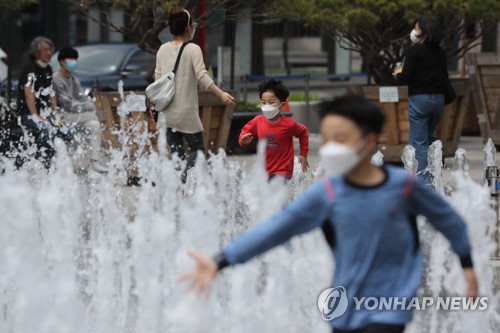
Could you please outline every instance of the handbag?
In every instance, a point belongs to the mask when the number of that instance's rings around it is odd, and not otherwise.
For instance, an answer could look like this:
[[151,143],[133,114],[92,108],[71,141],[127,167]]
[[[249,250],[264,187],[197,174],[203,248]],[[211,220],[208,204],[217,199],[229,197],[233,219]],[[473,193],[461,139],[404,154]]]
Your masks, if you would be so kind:
[[178,54],[173,70],[167,73],[152,83],[146,88],[145,92],[148,98],[154,105],[156,111],[164,111],[166,107],[170,104],[175,94],[175,86],[174,82],[176,70],[177,70],[182,53],[185,47],[189,42],[185,42],[181,47]]

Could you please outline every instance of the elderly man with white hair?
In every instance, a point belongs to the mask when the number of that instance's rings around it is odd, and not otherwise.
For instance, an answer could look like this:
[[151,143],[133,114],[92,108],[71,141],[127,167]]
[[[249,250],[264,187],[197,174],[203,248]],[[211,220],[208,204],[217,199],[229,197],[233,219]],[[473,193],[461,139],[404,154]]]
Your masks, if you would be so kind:
[[73,137],[72,131],[68,128],[64,127],[57,113],[57,103],[54,91],[52,85],[52,67],[49,65],[54,48],[52,41],[45,37],[39,36],[32,41],[28,52],[31,61],[22,70],[19,80],[18,95],[18,107],[21,125],[34,137],[34,141],[37,147],[37,151],[34,157],[42,161],[47,169],[49,168],[51,159],[55,153],[53,142],[54,135],[60,137],[65,141],[71,141]]

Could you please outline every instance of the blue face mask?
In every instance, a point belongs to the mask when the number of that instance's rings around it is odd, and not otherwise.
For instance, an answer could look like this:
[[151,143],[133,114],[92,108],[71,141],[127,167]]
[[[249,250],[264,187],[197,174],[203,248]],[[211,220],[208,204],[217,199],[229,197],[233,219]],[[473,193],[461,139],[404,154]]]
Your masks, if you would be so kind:
[[78,64],[76,60],[66,60],[66,69],[70,72],[75,72],[73,71],[77,68]]

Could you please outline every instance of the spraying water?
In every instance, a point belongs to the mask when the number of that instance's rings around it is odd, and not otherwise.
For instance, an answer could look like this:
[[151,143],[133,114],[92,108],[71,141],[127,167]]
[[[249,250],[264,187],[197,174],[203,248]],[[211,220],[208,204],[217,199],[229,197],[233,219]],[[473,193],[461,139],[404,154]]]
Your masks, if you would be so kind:
[[[499,307],[499,296],[494,283],[495,271],[491,265],[490,259],[495,249],[495,243],[493,239],[497,216],[491,205],[491,199],[489,189],[473,181],[470,177],[468,172],[469,168],[465,150],[460,148],[456,151],[454,160],[452,177],[448,182],[453,185],[448,199],[468,224],[469,235],[473,249],[473,257],[474,267],[479,280],[480,296],[489,295],[489,308],[485,311],[437,311],[429,310],[418,312],[407,331],[411,333],[416,332],[428,332],[432,333],[445,332],[496,332],[500,324]],[[426,259],[424,278],[419,295],[424,296],[430,296],[434,299],[446,296],[464,296],[466,285],[461,266],[457,256],[453,254],[446,239],[427,224],[424,218],[420,217],[418,222],[421,245]],[[444,195],[444,181],[442,175],[442,145],[440,141],[436,141],[429,149],[429,168],[432,174],[435,188]]]
[[414,174],[416,174],[418,167],[418,161],[417,161],[415,156],[416,152],[414,147],[410,145],[406,145],[403,151],[402,157],[401,159],[404,165],[404,168],[408,171]]
[[484,154],[484,165],[485,169],[488,167],[492,166],[496,166],[496,148],[491,138],[489,139],[488,139],[487,143],[484,149],[483,148]]
[[[103,175],[93,173],[74,175],[72,162],[61,142],[56,143],[58,153],[49,172],[30,163],[17,170],[9,159],[0,159],[0,165],[4,172],[0,177],[0,210],[2,214],[2,230],[0,237],[0,332],[104,332],[246,332],[259,330],[265,332],[330,332],[331,328],[322,321],[316,307],[317,295],[329,285],[333,268],[330,252],[319,231],[292,239],[288,244],[235,269],[228,268],[218,277],[209,300],[198,300],[177,282],[177,276],[194,265],[185,253],[189,247],[207,253],[215,253],[232,238],[281,208],[290,198],[300,194],[319,172],[317,167],[312,177],[297,171],[288,187],[278,182],[266,182],[262,144],[254,167],[249,170],[227,159],[223,150],[208,159],[199,156],[195,167],[191,170],[186,185],[180,182],[179,160],[168,158],[160,135],[160,153],[138,156],[141,168],[155,184],[147,183],[138,188],[123,187],[128,157],[118,150],[110,154],[110,173]],[[476,265],[480,279],[481,293],[497,300],[492,285],[493,277],[488,254],[492,245],[490,236],[493,219],[486,189],[458,173],[456,190],[449,199],[465,218],[470,227]],[[491,311],[469,314],[417,313],[410,332],[495,332],[499,314],[492,305]],[[435,237],[422,238],[431,241],[432,260],[428,263],[427,284],[433,295],[443,292],[461,294],[465,287],[458,262],[449,252],[446,241]]]
[[[331,273],[331,257],[320,232],[292,240],[288,248],[281,248],[238,269],[229,269],[220,276],[210,301],[198,301],[177,282],[177,276],[193,264],[186,254],[188,247],[209,253],[216,253],[221,245],[262,219],[279,210],[289,199],[289,188],[278,182],[267,183],[262,153],[255,167],[247,173],[238,163],[228,161],[223,151],[210,157],[210,164],[201,155],[190,175],[196,181],[185,185],[180,182],[180,174],[175,167],[176,161],[154,154],[142,157],[141,164],[157,185],[134,188],[123,187],[122,154],[112,154],[109,175],[76,175],[63,144],[58,144],[58,154],[49,173],[42,169],[40,184],[30,184],[29,169],[16,170],[9,160],[2,160],[6,173],[0,177],[2,219],[0,281],[0,306],[3,310],[0,319],[0,332],[206,332],[206,322],[212,322],[211,332],[247,332],[242,313],[259,319],[255,325],[263,329],[286,327],[286,322],[276,323],[276,315],[297,318],[298,327],[327,332],[329,327],[316,314],[315,299],[319,289],[328,287]],[[291,291],[299,301],[290,302]],[[274,308],[275,315],[269,317],[269,310]],[[300,284],[301,292],[292,292]],[[311,267],[316,267],[315,274],[311,274]],[[262,273],[263,261],[267,269]]]
[[382,166],[384,164],[383,155],[380,151],[376,151],[378,152],[374,154],[371,159],[371,164],[375,166]]
[[469,172],[469,166],[467,158],[465,149],[461,148],[459,148],[455,153],[453,168],[453,170],[459,172],[463,174],[468,174]]
[[439,139],[430,145],[428,155],[428,169],[432,176],[432,182],[436,191],[443,194],[444,192],[444,182],[442,176],[442,166],[443,168],[442,160],[443,162],[442,153],[442,143]]
[[[462,333],[471,332],[497,332],[500,324],[498,290],[495,289],[495,271],[491,265],[490,258],[495,248],[493,237],[494,228],[496,220],[495,212],[491,209],[489,192],[487,188],[475,182],[469,177],[459,172],[454,172],[453,176],[456,187],[452,193],[450,199],[454,207],[467,222],[469,234],[473,248],[473,257],[474,267],[479,280],[479,296],[488,296],[488,309],[484,311],[439,311],[431,310],[418,312],[407,332],[427,332],[431,333],[446,332]],[[450,250],[448,241],[440,234],[429,228],[421,228],[425,221],[420,220],[421,242],[427,259],[423,285],[420,295],[436,298],[440,296],[464,296],[466,285],[459,259]]]

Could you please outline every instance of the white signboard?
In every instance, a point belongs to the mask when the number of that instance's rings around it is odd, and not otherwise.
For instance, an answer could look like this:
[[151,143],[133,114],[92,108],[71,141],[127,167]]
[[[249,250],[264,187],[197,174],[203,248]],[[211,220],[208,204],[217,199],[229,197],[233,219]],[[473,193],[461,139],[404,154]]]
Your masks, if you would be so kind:
[[380,87],[379,90],[379,100],[381,103],[394,102],[399,102],[398,88],[396,87]]

